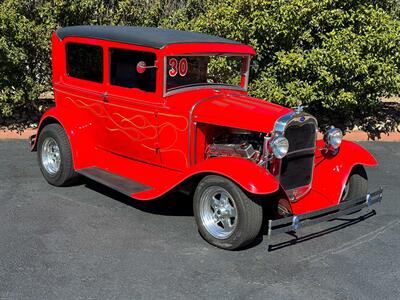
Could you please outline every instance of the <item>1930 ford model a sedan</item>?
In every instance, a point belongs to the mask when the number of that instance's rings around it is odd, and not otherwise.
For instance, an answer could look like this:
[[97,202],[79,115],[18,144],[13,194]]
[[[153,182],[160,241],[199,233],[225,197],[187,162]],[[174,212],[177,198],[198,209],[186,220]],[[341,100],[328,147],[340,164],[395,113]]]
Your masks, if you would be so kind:
[[367,195],[367,177],[363,166],[374,166],[378,164],[371,154],[357,144],[343,141],[341,130],[334,128],[329,129],[322,140],[317,140],[317,120],[299,108],[294,110],[251,97],[246,93],[251,58],[255,53],[254,48],[230,40],[198,33],[151,28],[98,26],[78,26],[63,28],[54,33],[52,39],[53,83],[56,106],[43,114],[36,135],[31,138],[32,151],[37,151],[41,170],[45,178],[50,184],[58,186],[68,185],[79,173],[139,200],[154,199],[174,189],[185,189],[193,192],[193,208],[199,231],[203,238],[212,244],[225,249],[236,249],[247,245],[259,235],[263,224],[268,227],[268,234],[295,230],[300,227],[350,213],[381,200],[382,190]]

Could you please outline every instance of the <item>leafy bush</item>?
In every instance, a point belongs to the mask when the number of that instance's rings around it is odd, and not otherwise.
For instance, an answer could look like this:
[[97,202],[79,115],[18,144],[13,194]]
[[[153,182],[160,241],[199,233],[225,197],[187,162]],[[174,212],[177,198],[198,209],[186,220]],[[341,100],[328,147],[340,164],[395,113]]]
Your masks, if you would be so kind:
[[0,111],[2,116],[11,116],[16,109],[25,108],[29,110],[37,109],[37,100],[40,93],[49,89],[49,75],[51,71],[50,66],[48,36],[45,26],[37,24],[20,13],[14,5],[10,2],[5,2],[0,5]]
[[[259,63],[259,71],[253,76],[249,92],[258,97],[267,99],[288,106],[296,106],[298,101],[308,106],[310,111],[318,116],[323,126],[333,122],[342,127],[357,125],[366,127],[371,124],[377,126],[381,120],[374,119],[381,103],[379,98],[399,93],[400,89],[400,27],[400,23],[381,7],[372,4],[376,1],[295,0],[291,1],[252,0],[228,0],[226,1],[209,1],[204,13],[195,18],[178,23],[174,27],[211,33],[242,41],[252,45],[256,50]],[[388,2],[386,7],[394,8]]]
[[[352,0],[348,1],[332,0],[167,0],[119,0],[109,1],[87,0],[22,0],[18,1],[4,0],[0,5],[0,111],[3,116],[9,116],[20,110],[39,110],[38,94],[50,89],[50,33],[58,27],[80,24],[103,24],[157,26],[204,32],[234,39],[253,46],[257,50],[258,71],[251,74],[250,94],[288,106],[296,106],[298,101],[308,106],[308,110],[318,116],[322,126],[332,122],[345,128],[357,125],[371,131],[381,123],[377,111],[381,111],[380,97],[400,94],[400,35],[399,0],[371,1]],[[386,124],[385,130],[392,129]]]

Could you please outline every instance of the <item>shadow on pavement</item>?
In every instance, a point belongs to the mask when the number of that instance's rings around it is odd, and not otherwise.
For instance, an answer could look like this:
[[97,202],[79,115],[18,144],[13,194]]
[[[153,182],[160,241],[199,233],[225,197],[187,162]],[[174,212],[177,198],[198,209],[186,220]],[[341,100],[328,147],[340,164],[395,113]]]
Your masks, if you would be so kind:
[[82,183],[88,188],[120,202],[131,207],[138,209],[145,212],[159,215],[182,216],[193,216],[192,201],[189,196],[178,192],[170,192],[155,200],[145,201],[136,200],[95,181],[86,178],[82,178]]

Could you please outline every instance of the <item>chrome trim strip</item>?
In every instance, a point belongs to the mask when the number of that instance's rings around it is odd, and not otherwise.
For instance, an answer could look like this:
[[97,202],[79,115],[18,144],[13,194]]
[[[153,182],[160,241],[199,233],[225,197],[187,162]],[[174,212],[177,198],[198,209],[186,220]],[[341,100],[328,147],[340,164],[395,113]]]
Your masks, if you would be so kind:
[[62,89],[69,89],[73,91],[80,92],[88,94],[102,98],[104,94],[104,92],[94,91],[93,89],[83,88],[67,83],[54,83],[53,85],[53,89],[56,91],[63,92],[67,92]]
[[164,68],[163,81],[163,97],[164,97],[168,96],[166,95],[167,91],[167,56],[164,56],[164,60],[163,65],[164,63],[163,70]]
[[222,89],[236,90],[241,91],[247,91],[241,87],[235,85],[217,84],[206,84],[202,85],[188,86],[174,89],[169,91],[165,93],[165,97],[184,92],[193,91],[200,89],[211,89],[215,90]]
[[247,63],[245,75],[245,81],[243,89],[246,91],[247,91],[248,87],[249,78],[250,74],[250,65],[251,57],[249,54],[247,57]]
[[316,147],[309,147],[311,148],[306,148],[293,151],[287,153],[286,156],[287,156],[298,153],[305,152],[315,151]]
[[[282,116],[275,122],[274,129],[274,133],[279,134],[284,134],[286,127],[291,123],[296,121],[298,122],[302,124],[307,123],[310,119],[314,121],[317,130],[318,126],[318,123],[316,119],[311,115],[303,112],[298,112],[294,111],[286,114]],[[304,116],[304,120],[300,122],[301,121],[297,121],[298,120]]]
[[[86,93],[86,89],[66,88],[72,90],[72,92],[65,90],[65,87],[60,86],[58,87],[54,87],[53,90],[61,93],[70,95],[74,96],[78,98],[84,98],[94,102],[101,103],[109,105],[119,105],[112,102],[112,100],[123,102],[130,104],[134,103],[135,105],[148,106],[155,108],[161,108],[165,106],[165,103],[158,102],[154,103],[147,101],[143,101],[136,98],[130,98],[117,96],[113,94],[107,94],[107,100],[109,101],[104,101],[104,97],[106,92],[101,93],[95,92],[88,92],[86,97],[76,94],[76,92]],[[86,98],[92,96],[96,96],[102,99],[101,100],[97,100],[93,98]]]
[[197,122],[194,122],[194,131],[193,135],[194,133],[193,140],[194,149],[193,158],[194,164],[196,164],[196,148],[197,132]]

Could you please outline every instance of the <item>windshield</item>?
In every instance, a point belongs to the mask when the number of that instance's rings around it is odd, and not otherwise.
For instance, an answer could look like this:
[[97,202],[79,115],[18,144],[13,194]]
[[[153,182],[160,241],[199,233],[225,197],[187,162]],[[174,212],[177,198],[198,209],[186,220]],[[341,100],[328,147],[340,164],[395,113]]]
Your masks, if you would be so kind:
[[241,56],[237,55],[221,54],[212,54],[208,55],[203,55],[171,56],[167,57],[166,82],[166,92],[183,88],[207,86],[226,86],[241,89],[246,89],[248,73],[248,68],[249,56],[245,55]]

